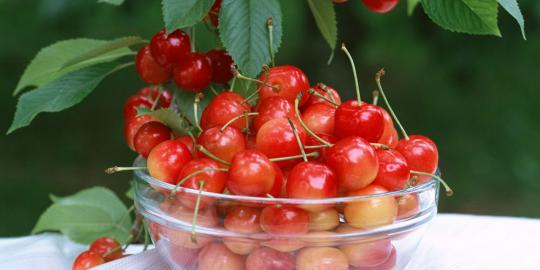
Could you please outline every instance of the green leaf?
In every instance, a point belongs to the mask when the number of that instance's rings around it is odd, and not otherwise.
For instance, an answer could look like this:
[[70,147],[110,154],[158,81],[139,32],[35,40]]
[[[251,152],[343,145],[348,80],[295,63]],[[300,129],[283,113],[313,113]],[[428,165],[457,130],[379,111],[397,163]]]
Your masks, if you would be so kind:
[[128,210],[113,192],[103,187],[94,187],[63,198],[57,197],[55,202],[41,215],[32,233],[36,233],[44,231],[60,231],[65,234],[74,241],[85,244],[90,243],[97,238],[104,236],[111,237],[121,242],[125,242],[129,237],[132,224],[131,218]]
[[113,5],[119,6],[119,5],[123,4],[124,0],[99,0],[96,2],[101,3],[107,3]]
[[407,0],[407,13],[410,17],[411,16],[415,8],[418,4],[421,1],[419,0]]
[[337,25],[335,13],[334,6],[332,2],[327,0],[308,0],[308,4],[315,19],[315,21],[322,35],[332,49],[336,49],[335,48],[337,41]]
[[526,40],[525,27],[525,23],[524,18],[519,7],[517,0],[498,0],[499,4],[512,16],[514,17],[520,27],[522,35],[524,40]]
[[501,36],[497,23],[497,11],[498,7],[497,0],[422,0],[421,2],[425,12],[436,24],[450,31],[472,34],[489,35]]
[[267,26],[267,19],[272,17],[273,23],[273,52],[276,53],[280,45],[282,36],[282,19],[280,6],[278,0],[223,0],[219,15],[219,26],[220,38],[223,44],[232,57],[235,63],[244,74],[251,77],[256,77],[261,70],[263,65],[269,63],[271,59],[269,48],[269,36]]
[[171,109],[159,109],[154,111],[150,111],[147,113],[155,117],[161,121],[170,128],[177,135],[187,135],[192,128],[192,127],[189,121]]
[[178,91],[175,99],[179,112],[188,119],[191,124],[195,124],[197,119],[198,122],[201,116],[202,112],[210,102],[215,95],[209,91],[204,91],[204,95],[199,104],[196,119],[195,118],[194,107],[195,93],[193,93],[182,91]]
[[34,118],[41,112],[58,112],[68,108],[80,102],[109,74],[125,65],[120,66],[116,63],[104,63],[97,65],[90,66],[79,70],[68,73],[59,78],[20,96],[17,106],[14,119],[7,133],[10,133],[19,128],[29,125]]
[[126,191],[125,196],[130,199],[133,200],[135,196],[133,185],[131,185],[129,189]]
[[162,9],[166,32],[169,33],[179,28],[183,28],[192,26],[201,21],[204,16],[206,16],[213,4],[214,0],[162,0]]
[[79,63],[63,69],[62,68],[67,62],[79,56],[95,50],[106,45],[110,41],[81,38],[57,42],[40,50],[40,51],[26,68],[17,85],[13,95],[17,94],[26,87],[33,86],[38,87],[55,79],[69,72],[80,69],[84,67],[100,63],[109,62],[130,54],[134,54],[133,51],[127,48],[120,48],[108,52],[99,56]]

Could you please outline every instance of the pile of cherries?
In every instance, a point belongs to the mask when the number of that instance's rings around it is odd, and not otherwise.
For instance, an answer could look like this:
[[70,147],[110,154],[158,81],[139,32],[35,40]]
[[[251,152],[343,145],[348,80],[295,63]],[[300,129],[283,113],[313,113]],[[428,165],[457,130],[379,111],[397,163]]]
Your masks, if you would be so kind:
[[92,268],[114,260],[119,259],[125,256],[122,251],[122,248],[120,243],[113,239],[108,237],[104,237],[96,239],[90,246],[88,250],[83,252],[78,256],[74,262],[72,269],[75,270],[84,270]]

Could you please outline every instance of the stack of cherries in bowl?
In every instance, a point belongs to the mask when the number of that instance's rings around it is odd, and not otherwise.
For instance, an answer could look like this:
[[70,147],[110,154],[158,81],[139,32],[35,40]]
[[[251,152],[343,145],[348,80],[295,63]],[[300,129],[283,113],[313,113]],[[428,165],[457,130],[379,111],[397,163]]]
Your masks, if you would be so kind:
[[[232,89],[218,93],[204,109],[188,134],[174,134],[165,123],[150,114],[138,115],[137,108],[169,108],[173,97],[168,90],[149,87],[129,98],[124,108],[126,120],[125,134],[128,145],[141,155],[135,164],[135,203],[138,210],[148,222],[153,241],[163,257],[174,269],[200,269],[249,270],[292,269],[305,270],[328,269],[403,269],[412,257],[427,222],[436,214],[439,184],[444,182],[437,176],[438,154],[436,145],[427,136],[406,134],[396,118],[397,125],[404,133],[400,140],[393,121],[394,114],[380,84],[381,70],[376,77],[376,83],[389,111],[361,100],[357,82],[357,99],[343,101],[336,90],[322,82],[311,86],[303,71],[291,65],[267,67],[256,80],[236,73],[236,79],[246,79],[258,82],[257,92],[245,98]],[[179,85],[175,71],[174,80],[181,90],[196,91]],[[145,100],[144,106],[131,100]]]

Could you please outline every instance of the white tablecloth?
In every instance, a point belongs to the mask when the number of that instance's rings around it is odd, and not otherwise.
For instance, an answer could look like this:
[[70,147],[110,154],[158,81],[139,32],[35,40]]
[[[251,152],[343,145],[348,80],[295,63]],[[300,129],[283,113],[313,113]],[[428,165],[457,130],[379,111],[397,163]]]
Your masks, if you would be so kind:
[[[417,253],[406,269],[411,270],[495,270],[499,269],[524,270],[540,270],[540,219],[464,215],[450,214],[439,214],[430,224],[425,235],[418,248]],[[0,239],[0,270],[70,270],[74,258],[87,247],[73,243],[63,236],[56,234],[49,233],[34,236],[15,238]],[[151,250],[146,252],[109,263],[94,269],[97,270],[169,270],[159,258],[155,251]],[[141,246],[131,246],[128,252],[140,252]]]

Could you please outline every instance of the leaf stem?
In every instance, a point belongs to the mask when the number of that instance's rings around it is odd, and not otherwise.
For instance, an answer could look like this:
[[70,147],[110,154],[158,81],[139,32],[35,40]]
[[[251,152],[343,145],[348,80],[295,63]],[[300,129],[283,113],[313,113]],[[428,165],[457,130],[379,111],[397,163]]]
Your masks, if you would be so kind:
[[344,43],[342,43],[341,49],[347,56],[350,62],[352,69],[355,82],[355,87],[357,98],[358,106],[362,105],[361,104],[361,96],[359,88],[359,84],[357,76],[357,73],[353,58],[347,49]]
[[399,119],[392,108],[386,96],[381,84],[381,77],[385,75],[385,71],[384,69],[380,69],[376,74],[375,79],[378,89],[391,115],[398,125],[405,139],[408,141],[409,137],[403,126],[399,120]]

